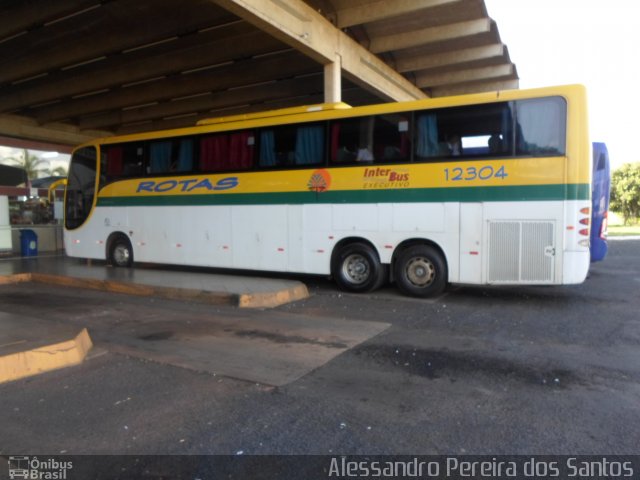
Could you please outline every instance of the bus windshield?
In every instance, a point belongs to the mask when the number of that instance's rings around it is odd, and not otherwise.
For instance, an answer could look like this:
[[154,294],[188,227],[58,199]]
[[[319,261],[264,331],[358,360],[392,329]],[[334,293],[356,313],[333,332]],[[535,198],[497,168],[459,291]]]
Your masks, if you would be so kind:
[[70,230],[75,229],[82,225],[88,217],[92,207],[95,193],[96,175],[96,162],[97,160],[96,149],[92,147],[86,147],[76,151],[73,155],[70,165],[65,201],[65,227]]

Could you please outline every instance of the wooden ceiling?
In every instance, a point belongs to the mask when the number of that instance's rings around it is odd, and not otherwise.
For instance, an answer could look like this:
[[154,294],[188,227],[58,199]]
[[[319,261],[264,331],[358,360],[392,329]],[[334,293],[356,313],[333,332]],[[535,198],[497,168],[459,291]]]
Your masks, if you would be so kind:
[[[517,87],[517,74],[494,23],[488,16],[483,0],[307,0],[303,5],[301,0],[2,0],[0,4],[0,136],[70,145],[97,136],[190,126],[202,118],[322,102],[324,97],[324,62],[314,53],[322,47],[306,47],[304,34],[297,38],[272,19],[267,27],[250,9],[252,3],[270,9],[307,8],[300,21],[302,25],[316,21],[315,29],[339,29],[338,42],[357,54],[361,62],[369,62],[373,77],[385,78],[405,90],[437,96]],[[346,59],[342,83],[342,100],[355,106],[394,99],[394,93],[386,91],[352,65],[358,61]],[[322,44],[325,38],[316,36],[316,42]]]

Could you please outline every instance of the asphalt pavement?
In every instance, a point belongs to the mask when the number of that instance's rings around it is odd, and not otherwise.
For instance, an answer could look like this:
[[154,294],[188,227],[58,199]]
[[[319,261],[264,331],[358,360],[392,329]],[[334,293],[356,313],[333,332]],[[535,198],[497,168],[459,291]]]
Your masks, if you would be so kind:
[[[0,454],[269,454],[636,454],[640,438],[640,241],[611,241],[608,258],[593,266],[588,280],[582,285],[563,287],[455,287],[436,299],[424,300],[403,297],[391,286],[367,296],[339,293],[333,283],[314,277],[290,277],[307,283],[311,297],[273,309],[240,311],[235,307],[86,290],[31,283],[0,286],[0,312],[88,327],[95,347],[81,365],[0,385]],[[252,334],[258,341],[276,343],[282,355],[289,348],[300,354],[311,336],[261,335],[263,330],[298,319],[326,334],[329,325],[363,322],[388,326],[348,345],[322,337],[326,348],[341,346],[337,353],[299,376],[277,385],[185,365],[177,358],[162,358],[130,350],[150,340],[158,352],[175,340],[169,333],[178,324],[187,333],[190,325],[252,321]],[[252,350],[250,342],[237,347]]]

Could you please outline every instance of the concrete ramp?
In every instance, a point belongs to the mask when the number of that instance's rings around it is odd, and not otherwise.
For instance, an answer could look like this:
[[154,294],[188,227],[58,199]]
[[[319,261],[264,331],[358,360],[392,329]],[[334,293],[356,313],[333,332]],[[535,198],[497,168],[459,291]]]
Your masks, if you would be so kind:
[[338,355],[387,329],[390,325],[385,323],[325,318],[313,318],[297,315],[269,313],[259,318],[254,317],[214,318],[210,321],[187,325],[183,322],[159,323],[145,323],[136,333],[136,337],[110,339],[107,349],[133,356],[196,370],[274,386],[281,386],[294,381],[326,363]]
[[52,322],[44,322],[38,319],[0,312],[0,383],[6,382],[81,363],[92,346],[92,342],[86,329]]

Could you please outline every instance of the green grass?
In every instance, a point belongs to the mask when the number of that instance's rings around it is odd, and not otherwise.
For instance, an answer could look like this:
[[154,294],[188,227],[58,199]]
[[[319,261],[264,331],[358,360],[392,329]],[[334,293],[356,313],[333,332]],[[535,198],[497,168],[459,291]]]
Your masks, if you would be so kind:
[[623,223],[622,216],[614,212],[609,212],[608,217],[608,236],[614,237],[619,236],[640,236],[640,223],[637,218],[634,224],[625,226]]

